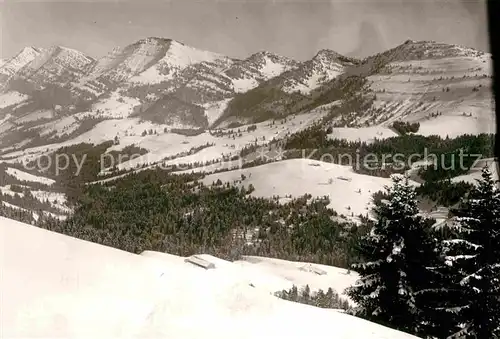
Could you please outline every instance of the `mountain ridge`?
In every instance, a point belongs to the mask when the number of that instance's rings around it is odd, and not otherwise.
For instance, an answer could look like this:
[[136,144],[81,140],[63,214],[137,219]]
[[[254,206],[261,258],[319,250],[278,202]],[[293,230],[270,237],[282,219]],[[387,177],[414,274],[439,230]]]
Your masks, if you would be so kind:
[[[241,124],[248,124],[310,111],[324,106],[331,118],[330,124],[339,127],[389,125],[397,119],[426,122],[429,116],[440,114],[440,108],[450,112],[441,119],[453,116],[454,111],[464,112],[460,119],[476,114],[477,126],[485,121],[481,116],[488,112],[489,66],[488,54],[460,46],[429,41],[408,40],[384,52],[362,59],[345,56],[330,49],[321,49],[309,60],[299,61],[267,51],[258,51],[242,60],[195,48],[173,39],[147,36],[121,48],[114,48],[105,56],[95,59],[73,49],[61,46],[44,49],[26,47],[0,67],[0,79],[4,81],[0,95],[0,129],[6,134],[0,140],[7,148],[19,142],[22,134],[27,139],[39,140],[42,134],[46,143],[54,142],[50,133],[32,134],[37,131],[43,131],[49,123],[66,126],[70,121],[75,134],[102,119],[138,119],[142,122],[161,124],[159,128],[210,129]],[[457,88],[456,99],[448,89],[452,85]],[[333,102],[342,102],[343,107],[331,106]]]

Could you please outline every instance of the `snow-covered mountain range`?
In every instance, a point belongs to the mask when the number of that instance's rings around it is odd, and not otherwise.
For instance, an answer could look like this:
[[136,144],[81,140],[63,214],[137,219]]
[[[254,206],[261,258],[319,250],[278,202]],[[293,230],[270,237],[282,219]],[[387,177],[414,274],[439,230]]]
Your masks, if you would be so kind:
[[[97,60],[73,49],[57,46],[46,49],[27,47],[0,66],[0,116],[2,135],[2,146],[13,146],[9,132],[29,132],[23,122],[30,121],[29,130],[41,132],[48,122],[64,125],[78,118],[78,127],[87,119],[123,119],[134,118],[175,128],[204,129],[217,126],[222,127],[234,123],[250,123],[307,111],[345,96],[334,91],[345,89],[371,98],[368,107],[344,124],[352,126],[370,126],[401,119],[424,121],[429,113],[452,110],[456,114],[474,115],[472,119],[479,119],[477,128],[491,116],[491,98],[489,94],[490,58],[488,54],[458,46],[429,42],[408,41],[393,49],[363,60],[345,57],[331,50],[321,50],[312,59],[301,62],[268,52],[259,52],[241,60],[191,47],[175,40],[151,37],[140,40],[123,48],[115,48],[107,55]],[[346,89],[346,82],[355,76],[366,82]],[[456,88],[452,93],[470,91],[459,99],[447,92],[447,87]]]
[[[135,171],[159,165],[206,164],[213,167],[222,160],[228,169],[238,166],[227,161],[246,147],[266,145],[273,140],[280,140],[320,122],[331,130],[328,137],[367,142],[399,135],[392,126],[394,122],[418,122],[420,127],[416,134],[454,137],[465,134],[493,133],[494,117],[491,90],[491,55],[465,47],[429,41],[407,41],[394,48],[361,60],[343,56],[331,50],[320,50],[310,60],[298,61],[266,51],[257,52],[244,59],[238,59],[188,46],[176,40],[150,37],[121,48],[115,48],[104,57],[95,59],[75,50],[59,46],[43,49],[29,46],[0,65],[0,162],[12,171],[19,166],[61,148],[84,143],[95,145],[111,141],[116,143],[105,152],[120,152],[131,147],[141,148],[141,155],[118,164],[117,169]],[[281,170],[308,175],[313,168],[307,165],[305,173],[298,161],[277,165]],[[341,173],[344,169],[333,167],[324,169],[326,176]],[[265,190],[267,195],[283,193],[277,184]],[[298,185],[296,194],[308,193],[312,188]],[[340,201],[331,208],[342,211],[348,207]],[[364,192],[363,202],[370,200],[370,192]],[[369,207],[360,205],[356,211],[366,211]],[[374,181],[360,176],[358,182]],[[374,182],[374,187],[384,186],[382,181]],[[2,193],[10,192],[10,187],[3,186]]]

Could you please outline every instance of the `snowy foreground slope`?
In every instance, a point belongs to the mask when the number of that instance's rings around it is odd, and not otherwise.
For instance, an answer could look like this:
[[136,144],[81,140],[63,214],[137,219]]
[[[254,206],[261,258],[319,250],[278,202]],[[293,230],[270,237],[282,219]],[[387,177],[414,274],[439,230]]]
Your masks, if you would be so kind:
[[346,338],[408,339],[416,337],[347,315],[335,310],[327,310],[280,300],[263,289],[251,287],[238,271],[217,264],[215,269],[206,270],[184,262],[182,258],[165,254],[150,255],[137,255],[79,240],[0,217],[0,232],[1,248],[0,255],[1,325],[0,330],[2,337],[37,337],[134,338],[160,337],[180,339],[197,338]]

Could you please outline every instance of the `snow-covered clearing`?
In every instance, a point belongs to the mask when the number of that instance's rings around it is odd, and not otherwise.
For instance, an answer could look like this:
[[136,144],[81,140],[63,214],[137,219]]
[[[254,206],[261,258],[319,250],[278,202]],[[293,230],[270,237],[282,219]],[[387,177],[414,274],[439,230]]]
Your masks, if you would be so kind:
[[333,310],[328,310],[281,300],[271,295],[264,289],[249,286],[248,278],[230,264],[206,270],[184,262],[181,258],[169,255],[155,258],[133,254],[69,237],[0,217],[0,236],[2,247],[0,264],[2,289],[10,292],[2,296],[0,320],[4,337],[11,338],[15,337],[116,338],[126,336],[130,338],[174,338],[178,339],[211,338],[260,338],[331,338],[332,334],[339,339],[363,338],[378,339],[408,339],[416,337],[397,331]]
[[0,125],[2,125],[6,122],[10,120],[9,119],[13,116],[10,114],[5,115],[1,120],[0,118]]
[[277,76],[281,74],[289,68],[285,65],[281,63],[277,63],[272,60],[267,56],[264,56],[264,61],[265,61],[264,65],[260,70],[261,72],[264,76],[266,80]]
[[220,118],[232,98],[228,98],[230,99],[227,99],[215,102],[210,102],[202,106],[205,108],[205,114],[206,114],[209,126],[210,126]]
[[329,80],[333,79],[342,73],[342,69],[340,67],[338,71],[329,71],[325,73],[314,73],[312,74],[301,82],[296,82],[292,85],[284,88],[285,92],[289,93],[293,93],[298,91],[305,95],[309,94],[310,92],[319,87],[323,84]]
[[494,116],[489,120],[487,116],[471,117],[466,117],[461,115],[449,116],[441,116],[429,121],[424,121],[420,123],[420,127],[417,133],[424,136],[437,135],[444,137],[456,138],[461,135],[474,133],[472,134],[489,133],[487,134],[495,133]]
[[[39,220],[40,216],[39,214],[29,210],[9,203],[1,200],[1,204],[6,207],[13,209],[19,210],[28,213],[30,213],[35,221]],[[54,218],[62,221],[63,220],[67,219],[67,215],[60,215],[45,211],[41,211],[44,216],[46,216]],[[0,226],[4,226],[1,224],[2,220],[3,217],[0,217]],[[9,219],[4,218],[4,219],[9,220]],[[3,307],[4,306],[0,304],[0,306],[2,306]],[[1,255],[0,258],[1,260]]]
[[1,109],[14,105],[21,103],[29,98],[26,94],[24,94],[14,91],[10,91],[0,95],[0,109]]
[[40,136],[46,136],[50,134],[55,132],[55,135],[59,136],[59,137],[65,134],[70,134],[77,130],[80,124],[74,116],[69,116],[59,119],[55,120],[42,125],[37,126],[36,129],[40,130]]
[[391,185],[391,179],[358,174],[354,172],[350,166],[343,166],[327,162],[305,159],[291,159],[249,168],[235,170],[208,175],[202,180],[205,184],[210,185],[219,179],[223,182],[239,183],[242,174],[247,178],[241,183],[246,186],[252,184],[256,190],[251,194],[260,197],[286,196],[299,197],[308,193],[315,197],[329,196],[330,202],[329,207],[341,214],[348,216],[367,215],[373,206],[372,195],[380,190],[384,190],[384,185]]
[[480,180],[482,176],[482,170],[481,172],[483,166],[487,166],[492,174],[494,180],[500,180],[500,176],[498,172],[498,166],[494,159],[481,159],[479,164],[475,165],[468,174],[463,175],[452,178],[452,182],[458,182],[463,181],[472,184],[477,184],[477,180]]
[[16,124],[23,124],[29,122],[37,121],[43,119],[50,119],[54,117],[54,112],[51,110],[37,110],[33,112],[32,112],[21,117],[16,120]]
[[[29,191],[34,198],[41,202],[47,202],[54,208],[58,209],[60,213],[67,214],[73,211],[65,205],[67,200],[65,194],[56,192],[52,192],[39,190],[33,190],[28,186],[20,186]],[[0,186],[0,193],[13,197],[17,195],[21,198],[24,198],[25,196],[24,192],[18,192],[12,190],[12,185],[6,185],[4,186]],[[64,216],[49,213],[51,212],[43,211],[44,214],[49,214],[59,219]],[[5,206],[17,209],[21,209],[25,211],[29,211],[29,210],[10,204],[10,206]]]
[[248,91],[258,86],[259,85],[258,81],[252,78],[244,78],[240,79],[234,79],[232,83],[233,85],[233,90],[237,93],[243,93]]
[[103,99],[96,103],[92,106],[92,110],[96,116],[110,118],[126,118],[134,112],[134,107],[138,106],[141,102],[138,99],[134,98],[127,97],[117,91],[111,93],[109,98]]
[[[7,152],[12,152],[20,149],[33,140],[30,138],[24,140],[9,147],[0,149],[0,153]],[[1,126],[0,128],[1,130]]]
[[15,127],[15,125],[9,121],[7,119],[11,118],[10,117],[9,115],[5,121],[4,119],[3,121],[0,125],[0,135],[10,130]]
[[[307,114],[295,115],[282,122],[277,120],[273,126],[269,122],[255,123],[256,129],[248,132],[249,125],[245,125],[231,129],[236,135],[228,134],[228,129],[221,131],[227,134],[220,136],[211,135],[208,131],[192,137],[174,133],[162,133],[144,136],[137,135],[131,136],[123,136],[123,131],[120,135],[120,144],[108,149],[118,151],[131,144],[149,150],[147,154],[119,164],[118,169],[132,169],[143,164],[156,164],[168,157],[176,156],[175,160],[168,160],[160,164],[166,166],[175,164],[179,165],[210,162],[231,155],[237,155],[245,146],[257,144],[266,144],[274,138],[278,139],[283,137],[288,133],[294,133],[309,126],[323,116],[324,112],[317,112]],[[107,129],[99,127],[103,134],[107,131],[108,135],[113,135],[115,127],[111,127],[112,122],[104,122],[100,124],[108,123]],[[184,154],[190,150],[208,144],[214,144],[194,154]],[[120,124],[116,120],[114,124]],[[240,130],[241,136],[237,135]]]
[[15,177],[19,180],[21,181],[36,182],[47,185],[51,185],[56,182],[52,179],[46,178],[41,176],[37,176],[20,170],[19,169],[11,168],[10,167],[6,169],[6,173]]
[[211,173],[224,170],[232,170],[241,168],[243,162],[241,158],[237,160],[227,161],[222,161],[209,165],[202,166],[189,169],[181,170],[174,172],[177,174],[183,174],[200,173],[204,172],[207,173]]
[[0,193],[1,193],[5,195],[9,195],[9,196],[13,197],[17,194],[19,197],[23,197],[25,193],[13,191],[11,185],[6,185],[4,186],[0,186]]
[[36,199],[42,202],[47,201],[55,208],[56,208],[65,213],[69,213],[72,211],[66,205],[66,201],[67,201],[66,197],[64,193],[55,192],[51,192],[38,190],[32,190],[31,193]]
[[379,140],[397,136],[397,133],[390,128],[378,126],[373,127],[355,128],[344,127],[340,128],[333,128],[332,132],[327,136],[332,139],[343,139],[354,142],[367,142],[367,143],[375,141],[377,139]]
[[[13,209],[20,210],[24,212],[30,212],[30,211],[24,208],[20,207],[16,205],[14,205],[4,201],[1,201],[2,205],[4,205],[6,207]],[[39,217],[38,216],[36,213],[32,212],[33,216],[37,216],[35,218]],[[2,217],[0,217],[0,221],[1,221]]]

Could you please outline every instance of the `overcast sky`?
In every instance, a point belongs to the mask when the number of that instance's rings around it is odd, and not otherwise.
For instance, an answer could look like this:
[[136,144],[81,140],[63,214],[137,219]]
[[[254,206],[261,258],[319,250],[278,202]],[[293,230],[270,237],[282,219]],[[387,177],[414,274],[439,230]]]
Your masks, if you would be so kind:
[[11,57],[25,46],[48,47],[52,45],[61,45],[77,49],[95,58],[101,57],[117,46],[123,47],[144,37],[155,36],[175,39],[191,46],[241,58],[261,50],[267,50],[299,60],[310,58],[320,49],[328,48],[343,54],[363,57],[395,46],[407,39],[420,40],[433,40],[464,45],[488,51],[487,22],[484,1],[478,0],[319,0],[196,0],[146,1],[142,0],[126,1],[65,1],[53,2],[43,1],[17,2],[0,0],[0,17],[1,23],[0,57]]

